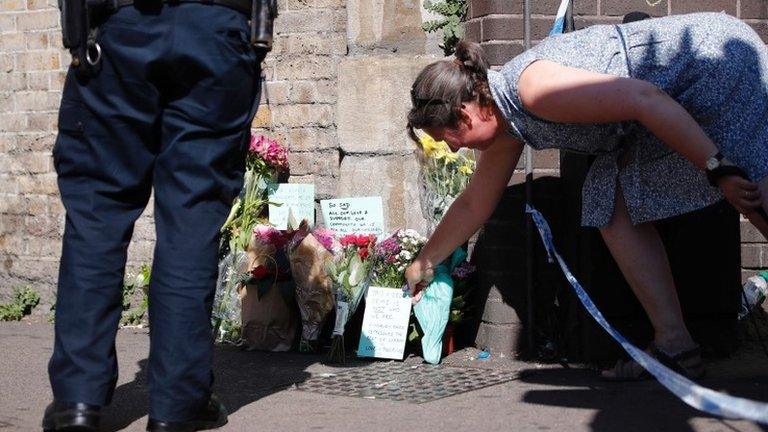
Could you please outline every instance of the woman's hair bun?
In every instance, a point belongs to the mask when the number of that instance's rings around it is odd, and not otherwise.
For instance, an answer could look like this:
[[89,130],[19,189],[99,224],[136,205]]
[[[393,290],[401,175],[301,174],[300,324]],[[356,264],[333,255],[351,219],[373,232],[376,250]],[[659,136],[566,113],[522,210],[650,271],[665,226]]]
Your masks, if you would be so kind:
[[483,49],[478,43],[462,40],[456,45],[455,56],[467,70],[484,79],[490,66]]

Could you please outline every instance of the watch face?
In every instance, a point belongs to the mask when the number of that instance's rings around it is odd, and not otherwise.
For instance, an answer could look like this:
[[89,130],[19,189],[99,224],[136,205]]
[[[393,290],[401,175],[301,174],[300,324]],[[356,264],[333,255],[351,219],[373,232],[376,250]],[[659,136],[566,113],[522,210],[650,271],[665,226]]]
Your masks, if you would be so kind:
[[720,163],[720,162],[717,158],[713,157],[708,159],[706,163],[707,169],[711,171],[719,167]]

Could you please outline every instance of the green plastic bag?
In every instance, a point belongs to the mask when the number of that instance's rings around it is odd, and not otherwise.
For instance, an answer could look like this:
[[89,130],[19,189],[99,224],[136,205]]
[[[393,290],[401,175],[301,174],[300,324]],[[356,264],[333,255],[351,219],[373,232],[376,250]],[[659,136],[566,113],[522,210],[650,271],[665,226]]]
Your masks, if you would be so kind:
[[459,247],[449,259],[435,267],[433,279],[424,291],[420,301],[414,305],[414,312],[423,332],[421,341],[424,360],[431,364],[439,364],[442,354],[442,341],[444,332],[449,319],[451,302],[453,298],[453,281],[451,275],[454,268],[466,259],[467,253]]

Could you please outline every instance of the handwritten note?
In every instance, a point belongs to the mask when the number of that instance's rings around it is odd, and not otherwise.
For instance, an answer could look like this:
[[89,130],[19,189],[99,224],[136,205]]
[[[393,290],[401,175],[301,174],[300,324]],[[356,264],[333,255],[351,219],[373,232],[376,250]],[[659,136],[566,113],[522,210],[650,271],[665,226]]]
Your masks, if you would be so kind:
[[401,289],[380,287],[369,287],[366,297],[366,304],[362,327],[362,331],[357,353],[359,357],[372,357],[402,360],[407,336],[411,307],[411,299],[404,296]]
[[[269,209],[269,221],[277,230],[286,230],[290,220],[295,228],[303,219],[307,219],[310,225],[314,226],[315,220],[314,208],[315,188],[314,184],[290,184],[282,183],[278,184],[272,183],[268,185],[268,198],[270,202]],[[283,204],[279,206],[271,203],[276,203]]]
[[381,197],[356,197],[351,198],[324,200],[320,202],[324,221],[326,226],[340,235],[356,233],[365,234],[379,234],[384,232],[383,211],[383,206]]

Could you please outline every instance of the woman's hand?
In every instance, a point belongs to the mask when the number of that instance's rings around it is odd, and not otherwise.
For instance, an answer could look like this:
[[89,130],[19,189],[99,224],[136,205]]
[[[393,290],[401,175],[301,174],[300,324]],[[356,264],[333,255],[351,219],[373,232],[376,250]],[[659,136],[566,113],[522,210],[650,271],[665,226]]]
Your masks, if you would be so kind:
[[408,266],[405,272],[405,277],[412,296],[416,297],[432,280],[434,277],[433,267],[426,262],[418,259]]
[[741,214],[751,213],[757,208],[761,206],[762,202],[761,196],[758,185],[747,180],[739,176],[734,175],[722,177],[718,181],[718,185],[728,202],[734,206]]

